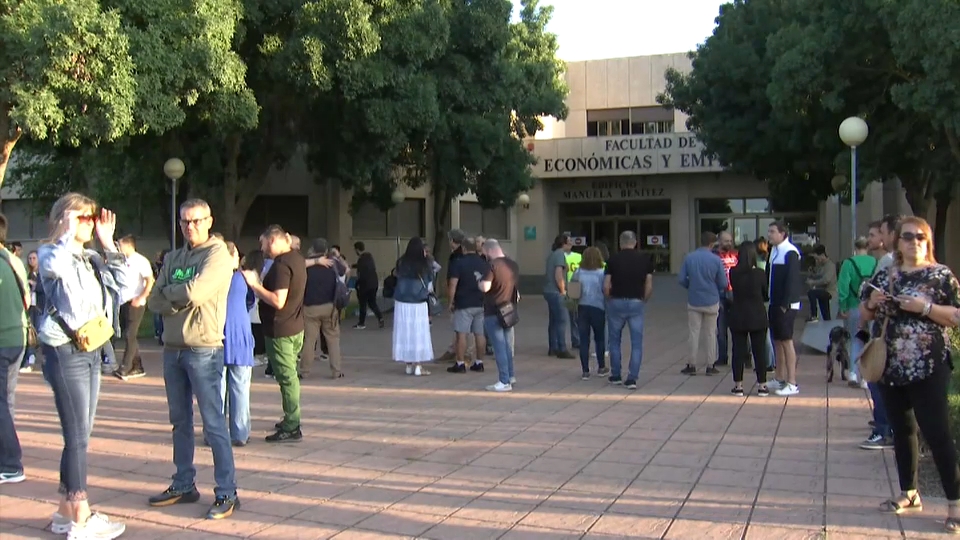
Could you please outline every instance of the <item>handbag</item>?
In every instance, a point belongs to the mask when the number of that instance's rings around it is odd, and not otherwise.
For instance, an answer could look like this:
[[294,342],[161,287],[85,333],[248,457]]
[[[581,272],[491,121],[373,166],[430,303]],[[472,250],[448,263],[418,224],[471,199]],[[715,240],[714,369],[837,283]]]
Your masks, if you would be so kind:
[[418,276],[424,289],[427,293],[426,301],[429,315],[431,316],[436,316],[443,312],[443,307],[435,294],[429,290],[425,281],[422,276]]
[[[114,336],[114,330],[107,317],[103,314],[97,316],[83,324],[79,329],[73,330],[68,326],[54,306],[50,305],[48,313],[57,323],[79,351],[84,352],[93,352],[102,346]],[[95,276],[100,285],[104,308],[107,306],[107,293],[102,281],[99,268],[91,262]]]
[[582,283],[578,281],[572,281],[567,284],[567,297],[572,300],[579,300],[582,295]]
[[504,329],[508,329],[512,328],[520,322],[517,306],[514,302],[509,302],[504,304],[497,306],[497,319],[500,326]]
[[[865,345],[857,359],[861,378],[869,383],[874,383],[879,382],[883,375],[887,364],[887,347],[885,339],[889,318],[889,314],[884,317],[882,322],[880,336],[870,339]],[[889,291],[892,296],[895,277],[891,272],[889,287]]]
[[[29,314],[29,301],[27,300],[28,296],[24,285],[16,271],[13,267],[11,262],[5,257],[1,257],[7,264],[13,273],[23,301],[25,313]],[[26,348],[36,348],[38,344],[38,339],[36,331],[31,323],[29,315],[27,315],[26,340]]]
[[386,277],[383,282],[383,287],[382,294],[384,298],[392,298],[394,294],[397,284],[397,277],[392,273]]

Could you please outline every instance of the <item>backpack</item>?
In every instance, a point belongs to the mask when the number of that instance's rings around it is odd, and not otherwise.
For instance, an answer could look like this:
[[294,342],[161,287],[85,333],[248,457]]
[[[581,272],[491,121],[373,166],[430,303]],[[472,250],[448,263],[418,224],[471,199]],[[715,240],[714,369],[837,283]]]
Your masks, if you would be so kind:
[[351,292],[346,283],[338,279],[335,286],[334,303],[335,310],[342,311],[349,305],[351,298]]
[[858,297],[862,288],[863,283],[873,275],[873,272],[876,268],[877,263],[876,260],[873,269],[868,275],[862,275],[859,268],[853,260],[853,257],[849,257],[842,262],[841,264],[837,266],[838,270],[837,273],[838,277],[842,270],[842,267],[849,262],[855,270],[861,281],[855,286],[851,283],[850,291],[854,297]]

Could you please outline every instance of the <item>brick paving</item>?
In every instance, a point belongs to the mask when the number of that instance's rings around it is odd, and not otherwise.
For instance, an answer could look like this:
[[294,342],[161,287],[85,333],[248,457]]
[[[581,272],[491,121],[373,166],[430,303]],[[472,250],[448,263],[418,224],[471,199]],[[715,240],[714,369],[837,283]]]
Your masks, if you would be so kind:
[[[303,389],[304,442],[273,447],[261,441],[281,414],[276,384],[257,370],[252,389],[253,437],[249,446],[235,451],[242,509],[226,521],[202,520],[212,496],[211,451],[202,446],[198,414],[196,459],[202,503],[151,509],[146,497],[167,487],[172,469],[170,432],[156,347],[144,355],[149,377],[128,383],[105,379],[89,455],[90,497],[95,509],[127,520],[126,539],[199,538],[314,539],[419,538],[441,540],[502,539],[536,540],[638,538],[719,539],[924,538],[938,536],[946,504],[927,497],[923,515],[901,519],[874,510],[896,487],[892,452],[867,452],[855,447],[867,434],[868,404],[865,393],[838,383],[826,385],[821,356],[802,356],[801,396],[789,398],[732,397],[730,377],[683,377],[686,327],[681,291],[670,278],[662,278],[648,309],[640,388],[634,393],[598,380],[580,381],[578,361],[545,358],[546,308],[540,298],[525,299],[517,342],[517,386],[512,394],[490,394],[482,389],[496,379],[491,359],[486,373],[449,374],[438,364],[430,377],[414,378],[388,360],[390,330],[344,330],[345,380],[309,379]],[[0,538],[54,538],[46,529],[55,506],[61,435],[51,393],[38,374],[21,375],[17,395],[18,423],[28,482],[0,486]],[[446,323],[437,321],[433,338],[439,355],[450,338]]]

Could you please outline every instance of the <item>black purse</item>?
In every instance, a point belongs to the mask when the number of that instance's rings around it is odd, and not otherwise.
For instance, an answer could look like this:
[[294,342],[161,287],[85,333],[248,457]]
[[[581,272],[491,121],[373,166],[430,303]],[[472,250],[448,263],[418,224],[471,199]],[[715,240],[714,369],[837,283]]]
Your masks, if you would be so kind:
[[512,302],[508,302],[497,307],[497,319],[501,327],[505,329],[509,329],[517,325],[520,321],[517,306],[518,305]]
[[421,275],[420,280],[422,285],[427,294],[426,301],[430,317],[439,315],[444,310],[438,298],[433,292],[430,292],[425,281]]
[[383,280],[382,294],[384,298],[393,298],[394,294],[397,284],[397,278],[392,272]]

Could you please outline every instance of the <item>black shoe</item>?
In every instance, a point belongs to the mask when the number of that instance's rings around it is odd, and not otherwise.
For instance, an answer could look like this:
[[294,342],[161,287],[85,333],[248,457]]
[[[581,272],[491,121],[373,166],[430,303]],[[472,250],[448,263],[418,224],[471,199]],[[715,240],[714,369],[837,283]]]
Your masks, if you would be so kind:
[[150,506],[157,507],[163,507],[181,503],[193,503],[199,501],[200,497],[199,492],[194,485],[191,489],[186,491],[176,490],[172,486],[160,494],[153,496],[148,499]]
[[681,374],[688,375],[696,375],[697,371],[697,369],[693,366],[688,364],[686,367],[681,370]]
[[232,441],[232,446],[237,447],[245,447],[248,443],[250,441],[244,441],[234,440],[236,441]]
[[218,496],[205,517],[208,519],[224,519],[230,517],[240,506],[240,501],[236,494],[229,497],[225,496]]
[[720,374],[720,371],[715,367],[711,366],[706,369],[706,375],[715,375]]
[[298,442],[302,441],[302,433],[299,427],[292,431],[286,431],[279,429],[273,434],[268,436],[265,438],[266,442],[277,443],[285,443]]
[[572,359],[577,358],[570,353],[571,352],[565,351],[561,351],[556,353],[556,357],[559,359]]
[[613,385],[623,385],[621,377],[617,376],[613,376],[609,377],[608,382]]
[[741,387],[736,387],[731,390],[731,393],[735,396],[739,397],[743,397],[744,395],[744,389]]
[[267,377],[273,377],[274,373],[272,367],[268,364],[266,368],[265,367],[264,375]]
[[484,364],[481,362],[475,362],[469,367],[470,371],[477,372],[484,372]]
[[378,325],[380,329],[382,329],[386,326],[385,325],[384,319],[379,319],[378,321]]
[[764,385],[763,385],[759,387],[757,391],[757,395],[761,397],[768,397],[769,395],[769,389]]
[[454,365],[447,368],[447,371],[451,373],[466,373],[467,369],[465,363],[458,363]]
[[624,383],[625,387],[630,390],[635,390],[637,389],[637,385],[636,381],[629,379]]

